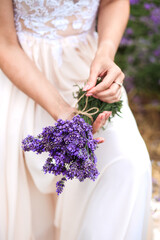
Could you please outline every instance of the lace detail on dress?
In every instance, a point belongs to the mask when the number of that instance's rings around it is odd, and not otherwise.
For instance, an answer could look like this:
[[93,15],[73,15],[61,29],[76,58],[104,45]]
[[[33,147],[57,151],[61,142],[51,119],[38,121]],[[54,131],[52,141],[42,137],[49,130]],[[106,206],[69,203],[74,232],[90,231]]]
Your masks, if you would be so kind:
[[14,12],[15,18],[15,22],[17,33],[27,32],[37,36],[46,38],[51,39],[57,39],[61,38],[65,36],[75,35],[87,32],[94,26],[95,20],[96,15],[99,3],[99,0],[13,0]]

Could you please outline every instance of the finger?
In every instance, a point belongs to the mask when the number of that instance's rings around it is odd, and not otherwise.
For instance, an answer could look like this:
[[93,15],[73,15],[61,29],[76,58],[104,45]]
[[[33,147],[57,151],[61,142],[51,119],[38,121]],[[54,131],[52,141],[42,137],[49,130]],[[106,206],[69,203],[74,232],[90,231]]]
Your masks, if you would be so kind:
[[103,98],[114,97],[119,90],[121,88],[117,85],[119,84],[112,84],[109,89],[106,90],[98,93],[92,96],[98,98],[100,98],[98,99]]
[[113,97],[117,95],[117,93],[119,93],[122,89],[121,90],[122,86],[121,84],[123,84],[124,76],[125,76],[123,72],[121,72],[121,73],[112,84],[108,90],[110,91],[106,92],[111,96],[113,96]]
[[122,71],[118,78],[114,81],[114,84],[116,84],[120,87],[122,86],[119,84],[123,84],[123,83],[125,76],[123,72]]
[[105,120],[104,125],[106,122],[109,118],[112,113],[111,111],[105,111],[103,112],[105,115]]
[[91,65],[89,78],[86,85],[84,86],[83,91],[87,91],[92,88],[96,85],[97,79],[99,72],[99,71],[98,67],[92,67]]
[[93,125],[93,134],[97,132],[100,128],[102,125],[102,121],[104,121],[105,117],[105,116],[102,112],[101,115],[100,113],[94,122]]
[[120,73],[121,72],[115,71],[113,70],[115,69],[112,69],[108,71],[106,77],[104,77],[103,81],[96,86],[94,87],[90,90],[89,90],[87,94],[96,94],[100,92],[105,90],[110,87],[112,83],[116,80]]
[[100,98],[98,99],[103,98],[114,97],[118,92],[121,87],[119,84],[116,83],[123,83],[124,78],[124,74],[122,73],[121,72],[120,76],[118,76],[114,82],[113,82],[109,88],[104,91],[98,93],[93,95],[95,98]]
[[102,137],[99,137],[94,139],[98,141],[98,144],[102,143],[106,140]]
[[116,94],[115,96],[106,98],[106,97],[100,99],[101,101],[109,103],[112,103],[120,101],[122,93],[121,89],[119,89],[119,90]]
[[122,94],[122,89],[120,88],[116,94],[115,96],[111,97],[102,97],[97,99],[99,99],[104,102],[111,103],[117,102],[120,101]]
[[104,111],[103,113],[99,114],[95,121],[94,120],[93,127],[93,133],[97,132],[101,127],[105,124],[112,112],[108,111]]
[[104,71],[102,71],[99,75],[99,77],[105,77],[107,72],[105,69]]

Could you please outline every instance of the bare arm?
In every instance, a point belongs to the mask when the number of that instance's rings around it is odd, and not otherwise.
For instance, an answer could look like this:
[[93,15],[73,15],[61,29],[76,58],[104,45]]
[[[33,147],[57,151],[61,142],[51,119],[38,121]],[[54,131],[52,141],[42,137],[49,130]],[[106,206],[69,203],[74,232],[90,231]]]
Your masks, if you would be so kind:
[[[101,0],[98,15],[98,33],[99,37],[98,42],[98,48],[94,59],[91,65],[90,72],[89,80],[87,84],[84,89],[88,91],[86,95],[96,97],[105,102],[112,103],[120,100],[121,94],[121,87],[117,84],[115,82],[119,83],[123,83],[124,75],[120,68],[114,63],[114,58],[126,26],[128,21],[129,15],[129,0]],[[105,76],[102,82],[95,87],[96,82],[98,76]]]
[[13,11],[12,2],[11,0],[0,0],[0,67],[6,75],[17,87],[43,107],[53,118],[57,120],[61,115],[64,115],[64,112],[68,112],[70,114],[73,110],[63,99],[58,92],[54,87],[37,68],[32,60],[31,61],[20,46],[17,39],[16,32],[14,25]]
[[98,33],[99,35],[98,48],[105,46],[106,50],[108,49],[108,53],[114,60],[114,57],[118,48],[121,39],[127,24],[129,16],[129,0],[101,0],[101,2],[98,15]]

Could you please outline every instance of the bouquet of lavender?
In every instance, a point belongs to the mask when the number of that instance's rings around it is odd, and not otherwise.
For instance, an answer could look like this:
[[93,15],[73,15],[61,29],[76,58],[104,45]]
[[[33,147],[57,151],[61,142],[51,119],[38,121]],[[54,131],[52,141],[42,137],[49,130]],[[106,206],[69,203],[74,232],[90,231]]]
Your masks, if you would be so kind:
[[45,127],[42,132],[37,137],[29,136],[25,138],[22,142],[22,147],[24,151],[31,151],[35,152],[39,154],[43,152],[48,152],[49,155],[43,167],[44,173],[51,173],[55,175],[62,175],[61,180],[56,183],[57,192],[58,196],[62,192],[65,185],[65,180],[76,178],[80,181],[82,181],[87,178],[95,180],[99,173],[96,167],[96,157],[94,153],[97,146],[98,141],[93,139],[92,128],[93,127],[88,124],[78,115],[74,116],[72,120],[65,120],[59,119],[54,126]]
[[[115,103],[108,104],[101,101],[92,97],[87,98],[81,87],[74,98],[78,98],[77,105],[77,113],[78,115],[74,116],[72,120],[65,120],[59,119],[54,126],[45,127],[42,132],[37,137],[29,136],[25,138],[22,142],[22,147],[24,151],[33,151],[40,155],[43,151],[48,153],[48,157],[43,167],[43,172],[62,176],[61,180],[56,183],[57,192],[58,196],[62,192],[65,185],[65,181],[70,179],[77,178],[80,182],[87,178],[95,180],[99,174],[96,165],[96,157],[94,152],[97,146],[98,141],[93,139],[92,128],[91,124],[101,112],[106,111],[112,111],[112,116],[119,113],[122,106],[122,101]],[[101,80],[100,78],[97,82],[97,85]]]

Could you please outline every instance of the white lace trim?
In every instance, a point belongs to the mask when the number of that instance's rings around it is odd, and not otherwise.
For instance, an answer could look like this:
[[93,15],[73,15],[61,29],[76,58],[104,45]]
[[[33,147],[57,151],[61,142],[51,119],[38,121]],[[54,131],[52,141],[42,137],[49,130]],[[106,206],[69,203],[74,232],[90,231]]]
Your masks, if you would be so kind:
[[23,32],[29,32],[35,36],[40,37],[47,38],[51,40],[61,38],[65,36],[80,34],[89,31],[95,23],[96,14],[98,9],[99,4],[99,0],[13,0],[15,20],[16,29],[18,33]]

